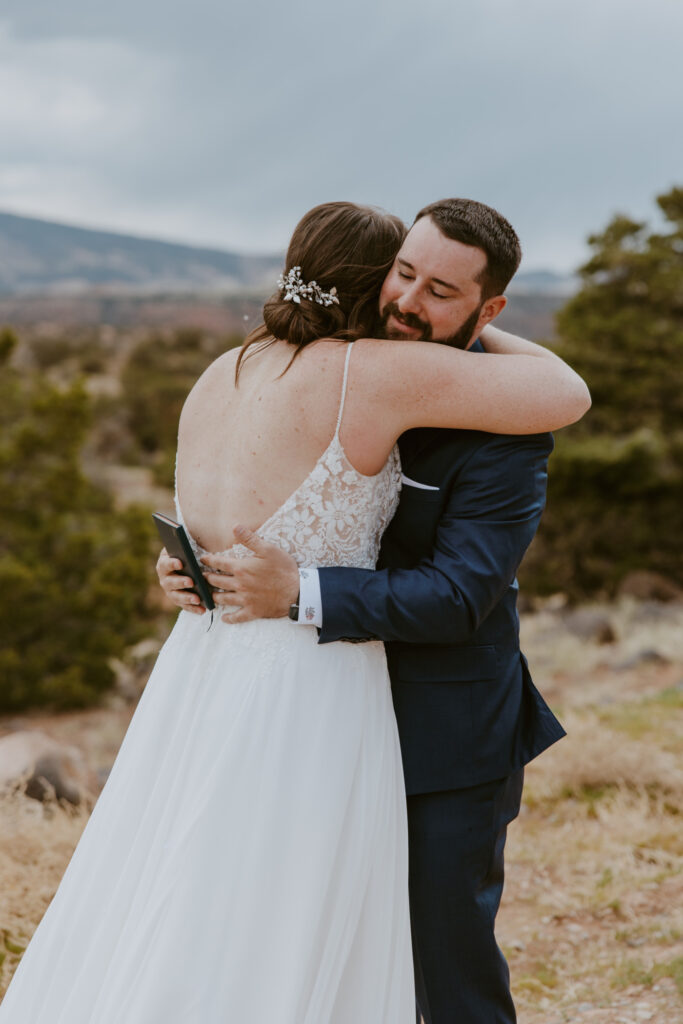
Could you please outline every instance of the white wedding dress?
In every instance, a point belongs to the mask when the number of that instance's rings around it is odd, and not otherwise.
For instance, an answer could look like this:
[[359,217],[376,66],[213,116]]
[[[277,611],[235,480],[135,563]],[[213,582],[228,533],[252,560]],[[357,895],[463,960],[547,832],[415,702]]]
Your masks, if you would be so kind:
[[[0,1008],[0,1024],[415,1024],[415,1010],[408,902],[407,833],[403,772],[383,646],[380,642],[318,644],[316,629],[280,619],[232,625],[181,612],[151,675],[106,784],[56,894],[25,953]],[[382,532],[395,510],[401,480],[397,451],[375,477],[363,476],[350,465],[339,439],[350,345],[337,427],[331,443],[301,485],[258,531],[261,536],[291,552],[299,564],[374,566]]]

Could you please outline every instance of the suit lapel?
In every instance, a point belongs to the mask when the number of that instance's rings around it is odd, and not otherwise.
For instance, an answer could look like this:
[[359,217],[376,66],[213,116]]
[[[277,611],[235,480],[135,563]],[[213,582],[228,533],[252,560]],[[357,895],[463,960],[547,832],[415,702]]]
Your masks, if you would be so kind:
[[406,432],[400,437],[398,442],[401,459],[401,464],[404,471],[410,468],[418,461],[420,455],[429,445],[433,441],[435,434],[440,433],[439,428],[416,428]]

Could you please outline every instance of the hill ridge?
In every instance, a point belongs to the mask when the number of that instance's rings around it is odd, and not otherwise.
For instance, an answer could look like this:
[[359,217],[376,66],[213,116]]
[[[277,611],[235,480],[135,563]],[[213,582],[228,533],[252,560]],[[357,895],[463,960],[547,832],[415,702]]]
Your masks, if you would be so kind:
[[79,294],[93,289],[143,294],[162,291],[217,291],[230,292],[271,287],[283,261],[282,255],[246,255],[229,251],[74,225],[0,211],[0,293],[9,294],[44,292],[52,294]]
[[[81,226],[0,210],[0,296],[39,294],[70,297],[95,293],[116,295],[201,294],[233,294],[251,291],[263,296],[274,290],[276,278],[284,263],[284,254],[250,255],[218,248],[157,239],[147,236]],[[511,294],[566,296],[576,289],[575,278],[543,268],[533,268],[517,274],[509,289]]]

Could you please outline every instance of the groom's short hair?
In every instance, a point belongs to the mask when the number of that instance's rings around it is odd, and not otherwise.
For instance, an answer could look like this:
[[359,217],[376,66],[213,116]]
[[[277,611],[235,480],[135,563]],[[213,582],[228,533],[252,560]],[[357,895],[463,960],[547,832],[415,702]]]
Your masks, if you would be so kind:
[[508,221],[496,210],[482,203],[470,199],[452,198],[436,201],[421,209],[415,218],[415,222],[426,216],[430,216],[441,232],[447,237],[483,250],[487,258],[486,266],[479,276],[483,299],[502,294],[519,266],[522,254],[518,236]]

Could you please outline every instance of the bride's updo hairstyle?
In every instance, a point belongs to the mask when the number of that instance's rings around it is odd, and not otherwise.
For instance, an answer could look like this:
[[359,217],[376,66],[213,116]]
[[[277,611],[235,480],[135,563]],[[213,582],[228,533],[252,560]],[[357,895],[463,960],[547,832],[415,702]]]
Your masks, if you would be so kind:
[[316,282],[322,292],[329,293],[334,289],[337,301],[327,305],[301,295],[298,302],[285,299],[286,289],[280,289],[264,304],[262,324],[246,337],[237,361],[236,379],[244,358],[279,340],[284,340],[293,346],[292,362],[305,346],[321,338],[351,341],[361,337],[372,336],[378,321],[378,301],[380,289],[406,234],[406,228],[399,218],[372,207],[345,202],[332,202],[317,206],[304,215],[293,233],[286,256],[284,276],[298,266],[304,283]]

